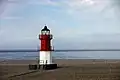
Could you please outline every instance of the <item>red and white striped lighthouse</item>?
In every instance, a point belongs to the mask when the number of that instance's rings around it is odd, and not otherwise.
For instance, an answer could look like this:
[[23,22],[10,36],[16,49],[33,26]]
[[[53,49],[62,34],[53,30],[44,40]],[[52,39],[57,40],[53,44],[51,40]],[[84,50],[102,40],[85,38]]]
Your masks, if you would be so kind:
[[39,65],[45,65],[50,68],[56,68],[57,66],[57,64],[54,64],[52,61],[52,52],[51,54],[52,49],[51,45],[51,41],[53,37],[51,33],[50,35],[50,30],[46,27],[48,26],[43,26],[45,27],[41,30],[41,34],[39,34],[39,38],[41,41],[41,45],[39,55]]

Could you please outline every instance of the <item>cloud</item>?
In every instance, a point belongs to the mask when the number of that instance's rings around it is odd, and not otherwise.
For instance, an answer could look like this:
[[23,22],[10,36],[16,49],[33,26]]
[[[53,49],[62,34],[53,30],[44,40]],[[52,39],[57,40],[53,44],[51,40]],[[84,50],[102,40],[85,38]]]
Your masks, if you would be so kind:
[[[82,12],[80,11],[88,11],[86,12],[90,11],[95,12],[99,12],[103,11],[106,7],[107,6],[109,5],[110,0],[100,1],[102,0],[57,0],[59,1],[53,0],[7,0],[9,1],[5,3],[9,3],[8,7],[6,8],[8,9],[4,11],[8,11],[9,9],[9,12],[4,12],[8,14],[10,14],[8,13],[12,10],[10,9],[15,10],[16,5],[18,9],[19,4],[20,5],[22,6],[24,4],[30,5],[31,4],[38,5],[36,4],[50,6],[60,7],[69,14],[72,15],[77,13],[78,11],[78,14]],[[11,3],[16,3],[14,4],[9,4]]]
[[115,13],[119,19],[120,17],[120,0],[111,0],[111,8],[114,8]]
[[0,35],[4,35],[3,34],[5,31],[1,29],[0,30]]
[[6,6],[6,1],[8,0],[0,0],[0,15],[3,13]]
[[60,3],[50,0],[29,0],[27,3],[27,4],[32,5],[49,5],[56,6]]
[[115,9],[111,8],[111,5],[112,1],[110,0],[103,0],[105,1],[101,0],[56,0],[58,1],[54,0],[37,0],[33,1],[29,1],[28,4],[36,4],[34,5],[38,4],[40,5],[51,6],[60,7],[62,12],[71,16],[71,17],[76,15],[76,16],[80,17],[81,14],[86,14],[87,16],[89,11],[89,13],[95,15],[93,14],[98,14],[105,15],[110,13],[111,15],[107,17],[109,17],[113,16],[114,18],[115,13],[114,15],[114,10]]
[[[80,0],[76,1],[77,0],[73,0],[73,2],[69,3],[71,2],[68,2],[69,8],[68,6],[68,10],[74,11],[72,12],[74,13],[78,12],[79,16],[82,11],[83,14],[83,12],[87,14],[89,12],[90,13],[91,12],[93,14],[100,14],[108,11],[110,9],[105,9],[110,5],[110,1],[108,0],[103,0],[105,1],[101,0],[88,0],[88,1],[86,0],[81,0],[81,2],[80,4]],[[89,1],[92,1],[93,2],[92,5]],[[89,5],[88,6],[88,4],[89,4]]]
[[0,13],[1,11],[0,18],[3,19],[19,19],[22,17],[19,16],[14,15],[16,16],[12,15],[17,11],[21,10],[22,9],[27,5],[25,4],[29,1],[27,0],[3,0],[0,7]]
[[98,7],[101,6],[102,7],[103,5],[103,8],[106,4],[108,0],[104,1],[98,0],[56,0],[58,1],[54,0],[33,0],[35,1],[31,0],[30,1],[26,3],[31,4],[35,4],[36,5],[37,4],[42,5],[46,5],[50,6],[48,5],[53,6],[57,6],[69,9],[72,9],[76,10],[84,8],[83,7],[87,9],[88,8],[94,7],[94,6]]
[[22,17],[17,17],[13,16],[12,18],[12,16],[8,16],[8,18],[6,15],[5,17],[1,17],[1,19],[12,20],[25,19]]

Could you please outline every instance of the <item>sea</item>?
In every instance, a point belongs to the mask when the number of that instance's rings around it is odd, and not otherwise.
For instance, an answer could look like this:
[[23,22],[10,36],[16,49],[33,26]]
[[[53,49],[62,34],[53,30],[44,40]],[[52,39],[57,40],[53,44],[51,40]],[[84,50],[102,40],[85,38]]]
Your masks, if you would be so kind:
[[[120,51],[80,51],[76,52],[52,52],[52,55],[53,59],[120,59]],[[28,59],[32,60],[36,60],[39,56],[38,57],[39,52],[3,52],[5,53],[0,52],[0,60],[15,59],[22,60],[20,59],[25,60],[30,60]]]

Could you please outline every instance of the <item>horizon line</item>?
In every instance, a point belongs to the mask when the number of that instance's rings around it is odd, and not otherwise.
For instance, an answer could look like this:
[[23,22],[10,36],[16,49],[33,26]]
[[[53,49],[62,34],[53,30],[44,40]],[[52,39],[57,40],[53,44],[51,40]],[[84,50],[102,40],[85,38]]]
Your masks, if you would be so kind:
[[[72,52],[79,51],[77,52],[82,51],[120,51],[120,49],[57,49],[55,50],[50,50],[53,52],[69,52],[74,51]],[[2,49],[4,50],[0,50],[0,52],[38,52],[42,50],[34,49]]]

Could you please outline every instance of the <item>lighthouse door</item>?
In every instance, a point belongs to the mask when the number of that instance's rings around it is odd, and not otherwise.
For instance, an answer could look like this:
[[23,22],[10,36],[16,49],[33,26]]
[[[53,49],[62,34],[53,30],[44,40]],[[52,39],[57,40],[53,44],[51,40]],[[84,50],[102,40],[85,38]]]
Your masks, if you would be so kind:
[[44,60],[40,60],[40,64],[44,64]]

